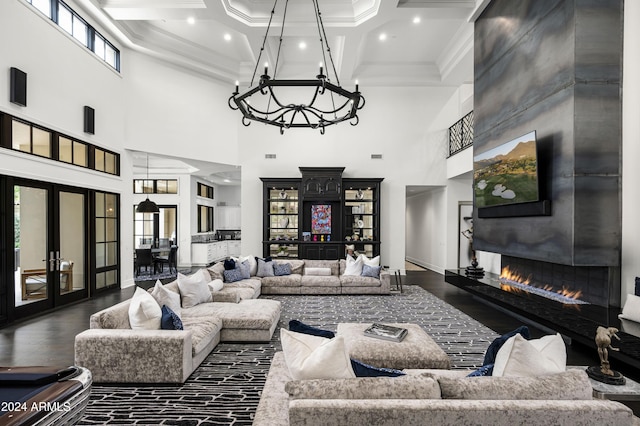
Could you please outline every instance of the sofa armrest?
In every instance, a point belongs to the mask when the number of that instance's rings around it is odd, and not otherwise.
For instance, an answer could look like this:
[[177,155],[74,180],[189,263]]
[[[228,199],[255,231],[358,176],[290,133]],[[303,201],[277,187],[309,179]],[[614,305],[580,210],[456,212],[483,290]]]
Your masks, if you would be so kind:
[[381,294],[390,293],[390,273],[388,269],[381,269],[380,274]]
[[234,289],[226,287],[219,291],[211,291],[212,297],[212,302],[216,302],[239,303],[241,299],[240,294]]
[[75,364],[89,369],[92,373],[94,382],[127,383],[183,383],[193,371],[192,352],[192,332],[188,330],[142,330],[120,329],[89,329],[75,336]]

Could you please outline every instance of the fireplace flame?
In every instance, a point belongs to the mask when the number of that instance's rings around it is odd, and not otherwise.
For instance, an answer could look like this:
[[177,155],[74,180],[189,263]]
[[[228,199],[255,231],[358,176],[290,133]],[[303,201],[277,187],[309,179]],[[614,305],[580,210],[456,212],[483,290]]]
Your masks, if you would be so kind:
[[513,271],[507,266],[502,269],[500,277],[501,289],[514,293],[527,292],[526,286],[530,286],[532,289],[536,289],[536,294],[540,294],[539,290],[543,290],[548,293],[553,294],[558,294],[562,298],[581,303],[586,303],[579,300],[582,295],[582,290],[571,290],[564,287],[560,290],[555,289],[551,286],[547,284],[541,287],[531,284],[531,276],[525,277],[521,274],[515,271]]

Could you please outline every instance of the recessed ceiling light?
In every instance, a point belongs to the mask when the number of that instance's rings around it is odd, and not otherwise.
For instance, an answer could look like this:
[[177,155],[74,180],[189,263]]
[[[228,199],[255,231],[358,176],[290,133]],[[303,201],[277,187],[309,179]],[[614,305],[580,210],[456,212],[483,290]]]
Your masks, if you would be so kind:
[[195,23],[195,18],[193,17],[188,17],[187,19],[187,23],[191,25],[194,25]]
[[307,46],[306,42],[302,41],[298,44],[299,49],[301,50],[305,50],[307,47]]
[[228,183],[232,182],[231,181],[230,179],[226,178],[223,180],[223,182]]
[[230,41],[231,39],[231,35],[227,33],[225,33],[224,36],[224,40],[226,41]]
[[387,34],[385,33],[381,33],[379,36],[379,40],[381,41],[385,41],[387,38]]
[[421,22],[421,18],[419,16],[415,16],[413,19],[413,23],[415,24],[419,24]]

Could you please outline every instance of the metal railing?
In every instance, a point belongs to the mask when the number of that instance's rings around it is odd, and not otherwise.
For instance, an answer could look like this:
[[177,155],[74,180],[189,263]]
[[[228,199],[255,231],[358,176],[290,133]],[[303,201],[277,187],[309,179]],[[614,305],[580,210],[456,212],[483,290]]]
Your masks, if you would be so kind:
[[461,119],[449,128],[449,142],[448,157],[449,157],[473,145],[473,111],[471,111]]

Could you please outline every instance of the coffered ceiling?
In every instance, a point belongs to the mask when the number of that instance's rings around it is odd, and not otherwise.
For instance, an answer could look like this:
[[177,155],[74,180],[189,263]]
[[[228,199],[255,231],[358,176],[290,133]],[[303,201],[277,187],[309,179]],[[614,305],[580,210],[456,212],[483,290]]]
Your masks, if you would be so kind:
[[[350,86],[358,79],[361,86],[390,85],[426,86],[441,85],[455,86],[472,81],[473,65],[472,51],[473,25],[470,19],[486,0],[318,0],[331,53],[341,85]],[[243,87],[250,82],[275,0],[77,0],[81,6],[96,19],[116,32],[120,42],[130,47],[232,84],[238,79]],[[277,78],[315,78],[320,62],[329,63],[328,57],[323,57],[315,17],[313,0],[289,0],[277,73]],[[286,0],[278,0],[268,38],[260,62],[259,75],[265,62],[269,62],[271,75],[276,60]]]

